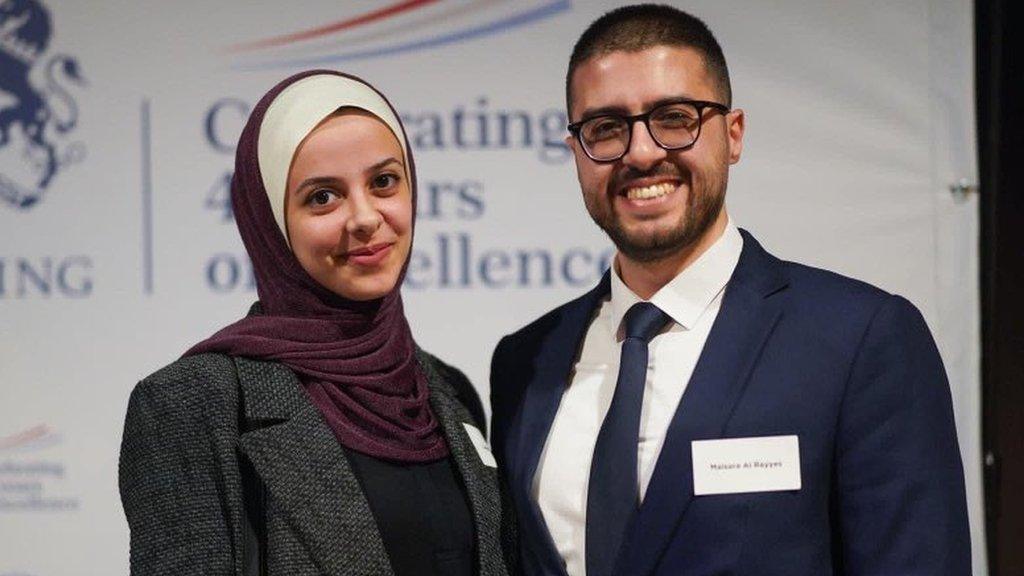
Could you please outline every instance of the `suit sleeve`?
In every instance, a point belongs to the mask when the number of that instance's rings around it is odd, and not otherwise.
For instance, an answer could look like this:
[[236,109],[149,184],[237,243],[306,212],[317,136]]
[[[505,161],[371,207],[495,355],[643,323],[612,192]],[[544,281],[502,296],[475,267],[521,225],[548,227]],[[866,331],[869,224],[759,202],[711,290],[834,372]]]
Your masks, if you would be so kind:
[[834,502],[839,521],[838,550],[843,574],[852,576],[889,575],[969,576],[970,572],[970,545],[962,465],[957,441],[949,387],[939,353],[920,313],[905,299],[892,296],[877,310],[858,350],[845,393],[837,430]]
[[136,387],[130,398],[122,441],[119,471],[119,489],[130,531],[130,566],[132,575],[147,576],[191,574],[226,575],[235,573],[232,539],[227,516],[223,477],[215,457],[214,442],[197,418],[191,417],[183,401],[172,394],[157,394],[143,383]]
[[505,379],[506,371],[506,358],[509,346],[509,339],[507,335],[498,343],[492,356],[490,375],[490,398],[492,419],[491,436],[491,445],[500,466],[504,467],[505,440],[511,414],[514,410]]

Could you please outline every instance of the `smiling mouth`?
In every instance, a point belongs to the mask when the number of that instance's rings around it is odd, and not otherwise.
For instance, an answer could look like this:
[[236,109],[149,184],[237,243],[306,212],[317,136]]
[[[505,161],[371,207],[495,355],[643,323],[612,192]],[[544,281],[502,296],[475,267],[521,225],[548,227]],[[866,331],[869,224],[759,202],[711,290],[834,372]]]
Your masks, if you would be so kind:
[[348,251],[342,254],[341,257],[345,258],[367,256],[372,256],[390,247],[392,243],[379,243],[371,245],[365,246]]
[[342,265],[354,265],[362,268],[369,267],[375,267],[381,264],[388,257],[395,242],[384,242],[360,247],[345,252],[335,257],[335,263]]
[[619,189],[617,195],[632,201],[648,201],[664,197],[676,190],[678,183],[673,181],[656,183],[643,186],[626,186]]

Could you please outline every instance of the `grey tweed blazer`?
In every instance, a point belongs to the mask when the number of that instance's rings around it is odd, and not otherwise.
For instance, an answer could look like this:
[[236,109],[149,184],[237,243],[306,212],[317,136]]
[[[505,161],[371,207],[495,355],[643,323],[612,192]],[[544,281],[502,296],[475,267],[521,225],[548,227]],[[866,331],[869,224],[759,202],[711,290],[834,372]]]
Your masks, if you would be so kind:
[[[243,479],[255,475],[264,486],[264,557],[269,574],[378,576],[393,574],[375,519],[339,443],[305,394],[294,372],[281,364],[213,354],[183,358],[138,383],[130,397],[121,449],[119,481],[121,497],[131,533],[130,565],[132,575],[242,575],[245,548],[252,540],[244,522]],[[516,572],[516,530],[510,501],[495,469],[485,465],[467,435],[464,422],[487,430],[466,407],[480,404],[462,373],[421,350],[417,356],[429,379],[432,406],[448,441],[452,458],[465,485],[475,525],[477,564],[480,576],[513,576]]]

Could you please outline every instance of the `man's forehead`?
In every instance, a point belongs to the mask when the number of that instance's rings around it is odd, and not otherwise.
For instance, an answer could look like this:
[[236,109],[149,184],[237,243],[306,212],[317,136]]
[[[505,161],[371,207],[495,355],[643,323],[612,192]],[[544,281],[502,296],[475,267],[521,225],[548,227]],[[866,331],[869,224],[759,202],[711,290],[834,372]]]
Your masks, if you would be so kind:
[[573,109],[576,115],[588,114],[590,110],[610,108],[639,111],[669,98],[713,99],[715,95],[712,83],[700,53],[692,48],[660,45],[637,51],[614,51],[600,54],[581,63],[573,73],[572,82]]

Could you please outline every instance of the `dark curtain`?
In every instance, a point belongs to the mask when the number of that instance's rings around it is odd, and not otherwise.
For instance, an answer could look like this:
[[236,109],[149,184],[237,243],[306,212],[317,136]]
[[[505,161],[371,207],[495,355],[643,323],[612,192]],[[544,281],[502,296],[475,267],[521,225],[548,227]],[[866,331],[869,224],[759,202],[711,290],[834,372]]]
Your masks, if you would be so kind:
[[986,525],[991,576],[1024,576],[1024,39],[1024,17],[1021,0],[977,0],[975,4],[977,110],[980,178],[981,242],[983,441],[985,452],[985,475]]

